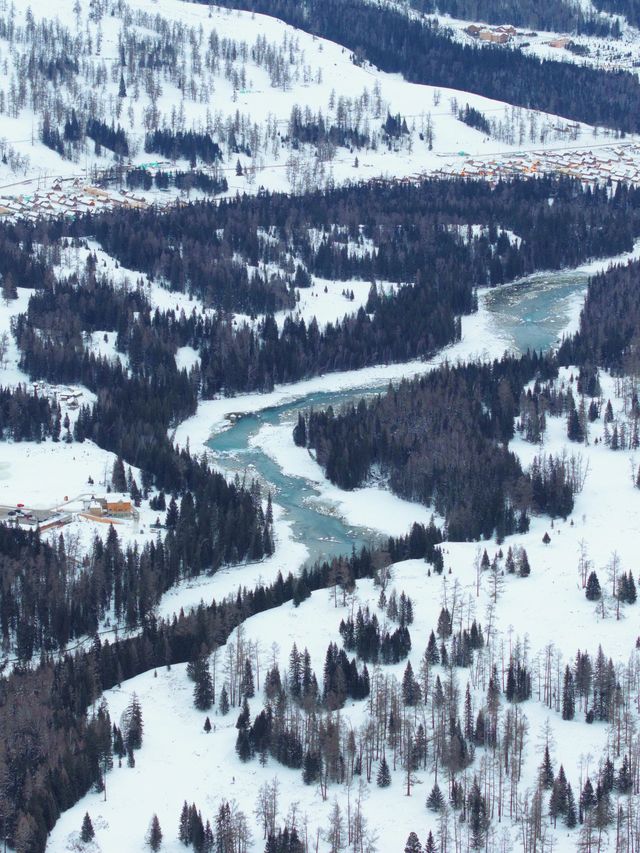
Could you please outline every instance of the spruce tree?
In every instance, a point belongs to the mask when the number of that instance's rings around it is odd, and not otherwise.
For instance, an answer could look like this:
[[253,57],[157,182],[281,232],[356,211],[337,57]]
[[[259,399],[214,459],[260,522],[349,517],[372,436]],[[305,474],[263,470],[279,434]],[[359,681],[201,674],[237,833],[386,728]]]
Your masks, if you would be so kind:
[[94,838],[95,834],[91,819],[87,811],[83,819],[80,833],[81,839],[84,843],[88,843]]
[[207,716],[205,720],[204,726],[203,727],[206,734],[210,733],[212,728],[212,724],[211,724],[209,716]]
[[589,601],[598,601],[601,597],[601,589],[597,575],[595,571],[592,571],[589,575],[587,582],[585,593],[586,597]]
[[562,716],[563,720],[573,720],[575,715],[575,693],[573,676],[570,668],[566,665],[564,677],[562,703]]
[[148,834],[148,844],[152,851],[156,851],[160,849],[163,837],[158,817],[155,813],[152,818]]
[[574,829],[577,824],[576,804],[570,783],[567,786],[567,795],[565,819],[566,826],[570,829]]
[[429,663],[434,664],[438,664],[440,661],[440,657],[436,639],[433,629],[430,634],[426,650],[426,656]]
[[482,794],[477,778],[475,778],[467,801],[468,807],[468,819],[470,830],[470,835],[471,849],[480,850],[484,847],[490,820],[486,800]]
[[241,685],[241,691],[245,697],[252,698],[255,694],[253,672],[250,659],[247,657],[245,660],[244,670]]
[[220,693],[219,706],[219,711],[221,715],[225,716],[229,711],[229,701],[227,689],[225,684],[224,684]]
[[116,492],[127,492],[127,487],[126,478],[123,460],[122,458],[118,456],[113,466],[111,482],[113,490]]
[[553,786],[554,778],[553,768],[550,756],[548,744],[545,747],[543,759],[539,772],[539,779],[541,787],[546,790],[550,790]]
[[403,677],[402,688],[403,702],[404,700],[405,705],[412,707],[417,705],[420,701],[420,687],[414,676],[410,660],[406,666]]
[[391,782],[391,776],[389,767],[384,753],[378,770],[376,781],[378,786],[378,787],[385,788],[390,786]]
[[436,853],[437,847],[436,849],[436,844],[431,831],[429,831],[427,839],[425,843],[424,853]]
[[445,804],[444,797],[436,781],[426,801],[426,805],[429,810],[435,812],[441,812]]
[[189,810],[189,808],[185,799],[181,812],[179,823],[179,839],[186,847],[190,842]]
[[621,765],[617,773],[615,784],[616,788],[620,794],[627,794],[631,792],[633,788],[633,779],[628,755],[625,754]]
[[200,656],[195,663],[193,672],[194,682],[194,704],[197,709],[202,711],[211,709],[213,702],[213,683],[208,660],[205,656]]
[[589,777],[587,777],[580,798],[580,813],[584,816],[596,805],[596,799],[592,784]]

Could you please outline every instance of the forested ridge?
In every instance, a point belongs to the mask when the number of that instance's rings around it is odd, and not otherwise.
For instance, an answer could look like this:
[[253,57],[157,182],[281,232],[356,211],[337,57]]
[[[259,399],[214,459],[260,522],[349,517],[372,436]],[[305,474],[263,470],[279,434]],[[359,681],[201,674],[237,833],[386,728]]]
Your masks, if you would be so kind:
[[[218,311],[204,316],[151,311],[142,293],[109,295],[113,287],[89,267],[82,289],[74,281],[53,283],[12,261],[12,253],[0,258],[0,271],[20,284],[40,285],[16,327],[25,369],[33,376],[60,382],[80,381],[92,387],[128,385],[128,404],[137,409],[137,398],[152,408],[162,407],[162,422],[168,426],[194,411],[197,396],[265,389],[320,373],[429,356],[459,336],[459,316],[475,310],[475,287],[502,283],[534,271],[575,265],[590,257],[629,250],[640,227],[637,190],[619,186],[611,198],[605,189],[585,189],[571,180],[546,178],[534,181],[500,182],[493,188],[479,182],[427,180],[417,185],[367,184],[297,197],[265,193],[255,198],[195,204],[161,213],[119,211],[75,221],[12,226],[2,233],[8,243],[47,244],[60,239],[80,240],[92,235],[123,264],[200,298]],[[295,303],[295,291],[310,285],[312,275],[341,280],[359,278],[373,282],[366,307],[320,330],[316,322],[290,316],[279,330],[270,310]],[[128,355],[133,377],[86,352],[81,333],[97,328],[95,318],[104,316],[118,335],[118,349]],[[178,346],[190,345],[200,352],[201,365],[190,378],[176,370],[173,356]],[[226,312],[231,307],[251,313],[268,311],[255,325],[235,324]],[[399,285],[393,294],[383,293],[376,281],[391,281]],[[266,275],[265,264],[283,271]],[[162,404],[152,398],[163,387]]]
[[450,32],[436,22],[416,20],[389,6],[363,3],[358,0],[314,0],[301,4],[295,0],[221,0],[221,5],[252,10],[277,17],[296,27],[339,43],[354,52],[355,61],[366,59],[384,71],[402,74],[408,81],[463,90],[520,106],[541,110],[591,124],[601,125],[635,132],[640,126],[640,83],[634,74],[624,71],[606,71],[589,66],[539,59],[505,47],[477,47],[453,41]]

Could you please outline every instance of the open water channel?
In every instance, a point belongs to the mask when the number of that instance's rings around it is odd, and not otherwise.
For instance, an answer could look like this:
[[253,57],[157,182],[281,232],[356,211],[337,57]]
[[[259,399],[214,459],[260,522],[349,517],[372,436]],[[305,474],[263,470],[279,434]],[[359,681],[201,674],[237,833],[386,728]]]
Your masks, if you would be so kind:
[[[337,409],[344,404],[383,391],[387,384],[385,380],[376,385],[370,383],[347,391],[311,393],[291,402],[241,417],[226,430],[213,437],[208,443],[219,465],[228,471],[256,477],[272,490],[274,500],[284,508],[295,538],[307,546],[310,561],[347,553],[363,544],[370,544],[377,538],[374,531],[350,526],[337,516],[334,509],[310,498],[318,493],[306,479],[288,475],[258,447],[249,445],[251,438],[266,424],[295,423],[299,410],[325,408],[330,405]],[[568,322],[578,296],[585,291],[589,275],[581,271],[564,271],[556,273],[538,273],[513,284],[494,289],[485,295],[485,306],[490,318],[490,328],[516,351],[524,353],[527,349],[546,350],[557,342]]]

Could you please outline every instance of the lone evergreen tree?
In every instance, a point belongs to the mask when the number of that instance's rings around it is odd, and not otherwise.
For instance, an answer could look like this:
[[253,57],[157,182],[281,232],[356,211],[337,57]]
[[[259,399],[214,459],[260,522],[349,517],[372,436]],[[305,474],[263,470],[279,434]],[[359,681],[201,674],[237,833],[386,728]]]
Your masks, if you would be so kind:
[[385,788],[390,786],[391,780],[390,770],[385,755],[383,755],[379,768],[376,780],[378,787]]
[[436,781],[426,801],[426,805],[429,810],[435,812],[440,812],[444,808],[445,802],[444,797]]
[[155,813],[152,818],[148,834],[148,844],[152,851],[156,851],[160,849],[163,837],[159,820]]
[[601,597],[601,587],[596,572],[592,571],[589,575],[587,582],[585,593],[586,597],[589,601],[598,601]]
[[91,819],[87,811],[83,819],[81,829],[81,839],[84,843],[88,843],[94,838],[95,834]]

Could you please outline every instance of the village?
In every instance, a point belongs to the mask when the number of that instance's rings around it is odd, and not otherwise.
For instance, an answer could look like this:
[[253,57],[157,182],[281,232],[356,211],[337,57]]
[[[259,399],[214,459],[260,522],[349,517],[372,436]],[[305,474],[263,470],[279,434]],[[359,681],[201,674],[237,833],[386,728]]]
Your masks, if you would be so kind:
[[79,177],[63,178],[54,178],[50,185],[27,194],[0,196],[0,221],[15,221],[19,219],[35,222],[40,218],[73,217],[117,207],[122,208],[144,208],[149,205],[144,199],[125,189],[109,189],[88,184],[85,179]]
[[623,143],[589,147],[544,149],[524,152],[470,156],[461,151],[454,159],[449,155],[440,155],[448,158],[447,163],[430,173],[443,177],[466,177],[495,181],[520,176],[534,176],[565,175],[593,185],[611,182],[640,183],[640,143]]

